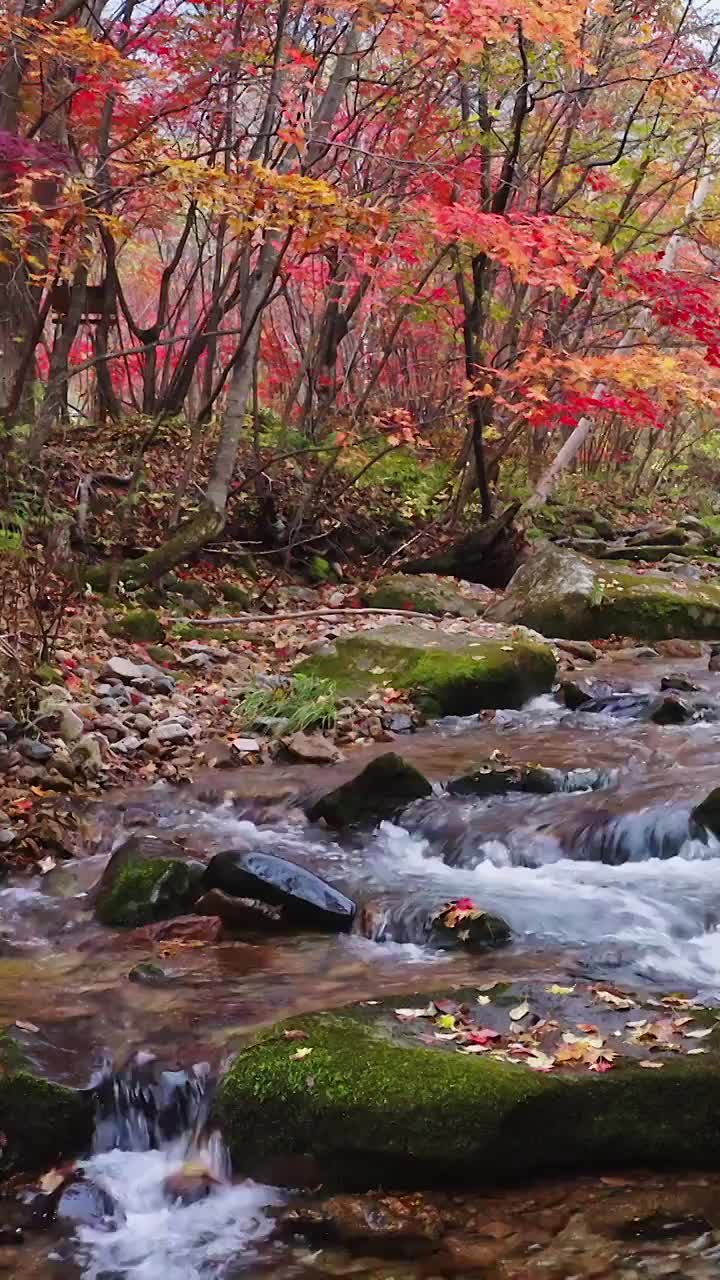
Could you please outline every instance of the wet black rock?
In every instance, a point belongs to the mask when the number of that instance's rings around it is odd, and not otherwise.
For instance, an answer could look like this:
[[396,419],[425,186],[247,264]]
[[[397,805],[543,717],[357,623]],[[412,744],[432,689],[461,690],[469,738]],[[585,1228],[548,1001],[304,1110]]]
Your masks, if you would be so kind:
[[656,700],[649,709],[649,718],[653,723],[661,725],[672,725],[685,723],[692,718],[693,708],[676,696],[668,695]]
[[470,900],[434,905],[411,900],[398,902],[386,897],[364,902],[357,927],[361,934],[379,943],[392,942],[425,945],[442,950],[462,949],[473,952],[484,952],[507,944],[512,938],[511,928],[504,919],[477,906]]
[[685,673],[672,673],[661,678],[661,686],[661,691],[698,692],[699,686],[692,681]]
[[720,644],[713,644],[711,647],[711,655],[709,661],[708,668],[710,672],[720,672]]
[[9,739],[16,737],[21,730],[21,725],[13,715],[9,712],[0,712],[0,729],[6,736]]
[[488,762],[475,770],[450,781],[446,784],[449,794],[459,796],[470,795],[480,797],[514,793],[551,794],[561,789],[559,772],[536,766],[505,765]]
[[564,680],[560,682],[559,692],[562,699],[569,710],[577,710],[581,708],[586,704],[592,701],[592,695],[588,690],[587,686],[575,680]]
[[63,1188],[56,1205],[56,1218],[77,1225],[99,1227],[110,1230],[116,1226],[116,1207],[109,1193],[92,1182],[79,1179],[71,1182]]
[[129,971],[128,976],[129,981],[137,984],[154,986],[167,984],[169,978],[165,971],[159,966],[150,962],[144,962],[136,965]]
[[691,814],[691,824],[695,834],[708,831],[720,839],[720,787],[713,790],[701,803],[694,808]]
[[342,829],[363,825],[373,826],[385,819],[391,819],[416,800],[426,798],[432,794],[431,784],[418,770],[395,753],[389,752],[378,757],[353,779],[343,784],[309,806],[305,812],[311,821],[324,820],[331,828]]
[[237,898],[256,899],[282,908],[285,922],[296,927],[340,931],[350,930],[356,911],[355,903],[321,878],[305,868],[271,854],[229,850],[218,854],[211,860],[202,881],[207,890],[218,889]]

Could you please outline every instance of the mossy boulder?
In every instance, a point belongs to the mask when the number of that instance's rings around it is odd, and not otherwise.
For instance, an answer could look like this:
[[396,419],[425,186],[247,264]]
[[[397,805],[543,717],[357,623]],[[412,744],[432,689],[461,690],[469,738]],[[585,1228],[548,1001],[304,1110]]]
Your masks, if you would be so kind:
[[22,1049],[6,1031],[0,1037],[0,1131],[3,1135],[3,1145],[0,1154],[0,1175],[5,1176],[18,1171],[31,1172],[62,1161],[89,1149],[93,1129],[94,1107],[91,1095],[48,1080],[37,1074]]
[[538,544],[511,580],[504,599],[490,608],[485,617],[501,623],[524,624],[546,635],[574,639],[606,638],[615,635],[632,635],[648,641],[665,638],[720,637],[720,586],[703,582],[687,581],[659,573],[638,574],[628,568],[600,562],[566,549],[545,543]]
[[[652,1071],[643,1066],[650,1052],[644,1043],[628,1050],[626,1020],[642,1017],[643,1012],[611,1011],[621,1036],[606,1028],[610,1070],[557,1064],[537,1070],[492,1048],[498,1041],[479,1031],[469,1051],[459,1052],[452,1012],[428,1024],[423,1008],[429,997],[416,994],[293,1019],[263,1034],[241,1052],[220,1085],[214,1110],[238,1168],[259,1176],[275,1176],[290,1158],[306,1179],[346,1188],[475,1184],[527,1177],[544,1170],[668,1166],[720,1166],[720,1058],[717,1029],[703,1044],[709,1052],[688,1058],[687,1049],[698,1041],[689,1038],[680,1053],[653,1053],[650,1060],[663,1065]],[[603,1008],[569,995],[562,1015],[546,1001],[558,1045],[572,1053],[579,1040],[577,1021],[602,1022]],[[523,1023],[509,1024],[510,1011],[487,1003],[476,1015],[486,1027],[507,1026],[502,1044],[526,1036],[532,1015],[518,1011]],[[284,1032],[302,1030],[302,1056]],[[459,994],[477,1011],[477,990]],[[701,1012],[715,1028],[715,1012]],[[457,1007],[447,999],[440,1009]],[[506,1005],[519,998],[510,991]]]
[[162,643],[166,637],[166,630],[155,611],[149,608],[139,608],[126,611],[122,616],[111,619],[106,625],[107,634],[133,642],[144,643]]
[[316,654],[295,668],[298,672],[331,680],[340,696],[363,696],[372,688],[390,687],[407,691],[415,703],[429,715],[468,715],[489,708],[519,708],[530,698],[551,689],[557,664],[553,650],[541,638],[521,629],[487,627],[487,637],[425,629],[422,625],[398,624],[337,639],[332,653]]
[[171,842],[148,836],[133,836],[113,853],[93,894],[95,913],[99,921],[108,926],[134,928],[183,914],[190,910],[202,892],[201,879],[204,869],[202,865],[181,857],[182,850]]
[[479,617],[493,597],[491,592],[486,591],[484,596],[465,596],[453,580],[432,575],[416,575],[397,573],[382,577],[366,588],[362,594],[363,604],[373,607],[404,610],[408,609],[437,616],[449,615],[468,618]]
[[235,604],[243,610],[247,610],[251,606],[252,600],[250,592],[245,588],[235,583],[221,583],[219,589],[222,599],[229,603]]
[[336,830],[365,825],[375,825],[382,820],[392,818],[413,802],[433,794],[431,784],[416,768],[394,753],[388,752],[376,758],[353,779],[336,788],[310,805],[306,811],[311,821],[323,820]]

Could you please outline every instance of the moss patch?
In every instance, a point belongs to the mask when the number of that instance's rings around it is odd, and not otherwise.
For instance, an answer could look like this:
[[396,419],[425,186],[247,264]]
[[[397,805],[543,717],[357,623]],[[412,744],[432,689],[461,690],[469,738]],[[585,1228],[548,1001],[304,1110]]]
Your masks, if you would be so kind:
[[106,625],[107,634],[128,640],[143,643],[162,643],[166,636],[166,630],[155,612],[151,609],[134,609],[128,611],[120,617],[110,620]]
[[575,639],[601,639],[616,635],[630,635],[643,639],[720,637],[720,586],[707,583],[687,582],[657,573],[640,575],[617,563],[600,562],[548,543],[539,547],[515,575],[503,600],[489,610],[487,616],[501,623],[520,623],[534,628],[546,635]]
[[334,654],[317,654],[297,667],[298,672],[317,675],[332,681],[340,695],[359,696],[375,686],[408,690],[416,703],[432,715],[469,714],[488,708],[518,708],[530,698],[549,689],[554,679],[556,663],[552,650],[541,642],[509,631],[497,639],[484,639],[424,630],[418,627],[398,625],[337,640]]
[[92,1134],[94,1109],[91,1095],[46,1080],[36,1075],[23,1050],[7,1032],[0,1032],[0,1127],[4,1140],[0,1156],[0,1175],[5,1176],[17,1171],[32,1172],[84,1151],[89,1147]]
[[671,1059],[658,1071],[646,1071],[630,1059],[623,1059],[608,1075],[585,1072],[539,1073],[522,1066],[405,1043],[402,1028],[389,1026],[385,1007],[358,1006],[331,1014],[312,1015],[287,1024],[307,1032],[302,1046],[312,1051],[300,1061],[292,1056],[296,1046],[283,1037],[281,1025],[241,1052],[220,1087],[215,1110],[232,1153],[243,1169],[260,1172],[277,1156],[310,1156],[318,1176],[344,1186],[432,1185],[453,1181],[477,1183],[531,1174],[542,1169],[640,1165],[717,1166],[720,1162],[720,1058]]

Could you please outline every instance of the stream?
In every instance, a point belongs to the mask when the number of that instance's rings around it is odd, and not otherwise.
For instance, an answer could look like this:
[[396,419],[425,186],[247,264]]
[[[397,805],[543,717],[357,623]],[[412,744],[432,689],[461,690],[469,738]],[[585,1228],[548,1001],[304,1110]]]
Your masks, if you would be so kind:
[[[411,1257],[391,1261],[335,1246],[316,1249],[300,1238],[278,1242],[273,1221],[293,1190],[259,1186],[228,1169],[221,1138],[202,1125],[213,1079],[241,1034],[278,1018],[358,1000],[434,987],[536,978],[557,982],[601,978],[632,989],[685,992],[720,1001],[720,841],[692,837],[689,811],[720,783],[720,676],[707,673],[707,660],[604,660],[582,675],[621,693],[657,694],[662,676],[681,669],[708,695],[704,717],[682,725],[651,724],[615,698],[607,711],[571,712],[549,695],[520,710],[444,721],[392,745],[434,781],[443,782],[500,752],[515,763],[537,763],[566,772],[584,770],[594,789],[476,799],[437,793],[371,834],[341,840],[302,819],[300,801],[347,778],[386,746],[359,749],[339,766],[272,767],[207,773],[186,789],[159,787],[107,797],[96,815],[99,852],[59,866],[41,880],[9,884],[0,891],[0,1013],[36,1064],[54,1078],[79,1087],[103,1081],[94,1150],[84,1163],[87,1186],[97,1189],[95,1208],[83,1221],[72,1215],[21,1245],[0,1245],[0,1272],[24,1280],[227,1280],[243,1276],[361,1275],[380,1280],[462,1274],[559,1280],[573,1276],[720,1277],[720,1216],[715,1224],[707,1204],[719,1201],[720,1176],[583,1179],[460,1196],[430,1196],[452,1237],[480,1234],[477,1221],[511,1221],[510,1232],[495,1234],[496,1257],[444,1247],[443,1262]],[[363,934],[279,936],[196,947],[165,946],[155,955],[93,922],[86,896],[114,847],[135,830],[178,837],[203,861],[227,847],[269,851],[312,868],[363,905]],[[428,918],[443,902],[465,896],[508,920],[513,944],[490,955],[433,952],[427,945]],[[190,1159],[213,1178],[213,1193],[191,1205],[171,1200],[164,1180]],[[163,970],[154,982],[129,980],[130,971],[149,958]],[[633,1234],[623,1224],[648,1221]]]

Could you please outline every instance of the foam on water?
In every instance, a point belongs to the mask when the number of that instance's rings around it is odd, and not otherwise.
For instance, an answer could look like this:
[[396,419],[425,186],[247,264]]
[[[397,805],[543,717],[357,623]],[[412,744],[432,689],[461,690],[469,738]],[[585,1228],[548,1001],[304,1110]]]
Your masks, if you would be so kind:
[[169,1203],[163,1189],[165,1179],[178,1169],[186,1155],[187,1145],[181,1140],[161,1150],[139,1152],[115,1150],[94,1156],[84,1163],[86,1177],[110,1194],[117,1209],[112,1222],[78,1229],[78,1254],[84,1280],[198,1280],[221,1280],[240,1264],[252,1261],[257,1244],[267,1237],[273,1225],[266,1212],[268,1206],[283,1202],[279,1191],[247,1180],[237,1185],[226,1184],[198,1203],[187,1205]]

